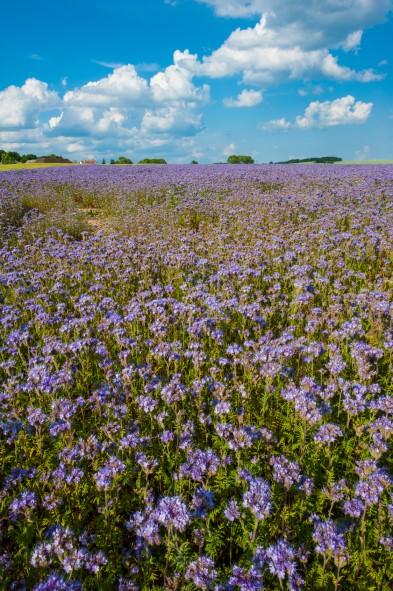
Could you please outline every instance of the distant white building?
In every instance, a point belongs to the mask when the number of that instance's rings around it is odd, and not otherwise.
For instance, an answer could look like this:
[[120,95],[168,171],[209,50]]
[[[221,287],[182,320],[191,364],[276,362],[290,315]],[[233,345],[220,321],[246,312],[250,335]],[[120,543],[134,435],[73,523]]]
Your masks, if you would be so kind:
[[97,164],[97,163],[95,159],[87,159],[85,160],[81,160],[79,163],[79,164],[84,165],[93,165]]

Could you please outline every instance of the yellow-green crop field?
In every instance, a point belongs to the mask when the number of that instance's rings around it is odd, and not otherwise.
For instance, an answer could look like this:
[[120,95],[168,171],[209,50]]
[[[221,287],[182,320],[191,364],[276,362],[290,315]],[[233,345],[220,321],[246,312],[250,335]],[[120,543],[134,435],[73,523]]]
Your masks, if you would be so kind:
[[393,160],[344,160],[338,163],[339,164],[357,164],[364,165],[373,164],[377,165],[388,164],[393,164]]
[[0,164],[0,172],[9,171],[28,169],[36,169],[48,167],[53,167],[72,166],[75,164],[71,163],[17,163],[15,164],[8,164],[4,165]]

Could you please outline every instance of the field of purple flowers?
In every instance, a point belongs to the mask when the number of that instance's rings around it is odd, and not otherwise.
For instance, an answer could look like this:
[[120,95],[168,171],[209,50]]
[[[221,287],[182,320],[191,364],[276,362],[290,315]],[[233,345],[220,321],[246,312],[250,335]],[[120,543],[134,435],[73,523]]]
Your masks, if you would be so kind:
[[373,166],[201,166],[81,167],[0,174],[0,590],[68,591],[195,591],[324,590],[389,591],[393,582],[392,416],[393,288],[393,167]]

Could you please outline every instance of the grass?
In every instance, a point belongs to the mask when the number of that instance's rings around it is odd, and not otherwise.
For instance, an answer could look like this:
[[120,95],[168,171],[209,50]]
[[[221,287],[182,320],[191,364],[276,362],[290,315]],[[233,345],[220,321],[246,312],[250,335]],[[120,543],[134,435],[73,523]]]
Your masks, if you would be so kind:
[[0,164],[0,172],[29,169],[37,169],[49,167],[75,166],[73,163],[19,163],[15,164]]
[[386,160],[344,160],[340,162],[337,163],[340,164],[358,164],[362,165],[373,164],[377,165],[386,164],[393,164],[393,160],[392,159],[388,159]]

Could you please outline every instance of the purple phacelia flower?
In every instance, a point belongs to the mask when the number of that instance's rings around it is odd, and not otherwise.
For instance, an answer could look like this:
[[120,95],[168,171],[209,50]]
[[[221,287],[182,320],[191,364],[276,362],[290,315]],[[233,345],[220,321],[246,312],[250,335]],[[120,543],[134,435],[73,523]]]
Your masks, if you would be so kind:
[[316,552],[327,557],[332,557],[337,566],[344,566],[348,560],[347,550],[344,535],[339,530],[335,523],[330,519],[324,520],[313,514],[312,519],[314,524],[313,539],[316,545],[315,548]]
[[126,524],[126,528],[131,531],[134,530],[139,540],[143,540],[146,544],[153,545],[159,545],[161,541],[161,537],[159,531],[159,525],[155,518],[154,514],[150,511],[143,513],[139,511],[133,514],[131,518]]
[[190,581],[199,589],[208,590],[211,586],[217,577],[217,572],[214,567],[214,561],[210,558],[206,556],[202,556],[190,563],[185,574],[185,578]]
[[363,460],[356,463],[355,470],[356,474],[362,479],[366,479],[370,475],[375,472],[378,468],[378,464],[375,460],[367,459],[368,460]]
[[344,498],[344,493],[347,491],[348,487],[347,481],[344,479],[340,479],[339,481],[329,484],[322,488],[322,493],[333,503],[338,502]]
[[32,511],[36,507],[37,503],[37,498],[35,493],[31,491],[23,491],[20,496],[13,500],[10,505],[9,508],[10,515],[12,519],[17,519],[20,515],[28,513]]
[[386,548],[391,551],[393,551],[393,537],[391,536],[384,536],[379,539],[379,543]]
[[308,422],[309,424],[314,425],[320,422],[323,418],[324,412],[325,412],[323,408],[319,406],[317,396],[317,390],[316,386],[312,385],[311,386],[303,380],[302,383],[301,388],[297,388],[293,385],[291,385],[287,388],[282,390],[281,395],[285,400],[293,403],[296,411],[302,419]]
[[113,456],[102,466],[94,476],[96,484],[98,490],[107,490],[111,486],[114,479],[116,475],[125,471],[125,464],[117,458]]
[[135,456],[135,460],[137,464],[141,466],[142,470],[147,474],[149,474],[153,472],[156,467],[158,467],[159,463],[157,459],[149,457],[144,453],[142,452],[138,452]]
[[140,409],[144,411],[145,413],[149,413],[153,412],[157,405],[157,401],[153,398],[149,396],[143,396],[141,395],[136,398],[137,405],[138,405]]
[[298,489],[302,492],[307,496],[311,496],[314,488],[314,481],[310,478],[306,476],[302,475],[299,480]]
[[367,387],[359,384],[354,384],[352,388],[352,392],[350,392],[348,388],[345,388],[344,393],[343,402],[343,406],[347,413],[351,416],[356,416],[362,412],[367,408],[367,402],[366,398],[367,392]]
[[363,500],[363,501],[367,507],[378,504],[381,496],[386,488],[390,485],[392,481],[389,475],[384,470],[378,469],[370,474],[367,478],[358,482],[355,488],[355,496]]
[[329,445],[335,441],[339,437],[344,436],[339,426],[331,423],[328,423],[321,426],[318,430],[314,436],[314,441],[318,443],[325,443]]
[[229,580],[229,585],[230,585],[236,588],[240,591],[261,591],[263,588],[263,580],[261,572],[253,566],[249,571],[237,565],[235,565],[232,570],[232,574]]
[[187,462],[182,464],[179,469],[179,478],[183,478],[188,477],[195,481],[199,481],[202,482],[205,478],[216,474],[220,465],[220,461],[217,455],[210,449],[205,450],[197,449],[198,450],[188,452]]
[[270,460],[270,464],[273,468],[273,478],[275,482],[283,484],[286,489],[288,490],[295,484],[299,482],[301,475],[300,467],[296,462],[290,461],[284,456],[272,456]]
[[118,584],[117,591],[139,591],[139,587],[134,581],[128,580],[122,577],[119,580]]
[[194,509],[193,513],[196,517],[201,518],[207,516],[208,512],[212,510],[214,506],[214,494],[209,490],[199,487],[194,494],[192,498],[191,504],[193,509]]
[[231,411],[231,403],[227,401],[222,401],[217,402],[214,407],[214,413],[217,415],[225,415],[230,413]]
[[165,497],[159,501],[158,505],[155,511],[155,517],[159,523],[169,529],[172,528],[177,531],[183,532],[190,521],[190,514],[185,503],[177,495],[172,497]]
[[57,573],[52,573],[43,581],[37,584],[33,589],[33,591],[82,591],[82,586],[79,582],[73,581],[65,581],[61,575]]
[[343,509],[345,514],[351,517],[358,518],[362,515],[365,508],[365,505],[363,501],[357,498],[353,498],[346,501],[345,501]]
[[267,517],[271,510],[271,492],[269,484],[261,478],[255,478],[250,481],[248,491],[243,496],[243,506],[248,509],[259,519],[263,519]]
[[288,589],[291,591],[297,591],[301,589],[304,582],[302,578],[297,571],[296,558],[297,554],[293,547],[288,544],[284,539],[279,539],[276,544],[269,546],[265,552],[265,559],[267,562],[271,574],[277,576],[281,585],[287,576],[288,584]]
[[27,420],[30,425],[34,427],[40,426],[45,424],[48,419],[48,416],[43,412],[41,408],[36,408],[29,406],[27,409],[28,413],[27,416]]
[[369,404],[369,408],[373,410],[378,410],[388,415],[393,415],[393,397],[388,395],[379,397],[375,400],[372,400]]
[[225,510],[224,509],[224,514],[227,520],[231,522],[235,521],[236,520],[240,517],[240,513],[237,502],[237,501],[233,499],[231,500],[230,500]]
[[269,569],[272,574],[277,576],[279,580],[284,580],[286,576],[292,574],[296,567],[295,562],[295,551],[285,540],[281,539],[276,543],[270,546],[266,549],[266,554],[268,561]]
[[165,444],[165,443],[169,443],[171,440],[172,442],[175,437],[175,435],[172,430],[167,430],[163,432],[162,432],[159,437],[160,437],[160,441]]

